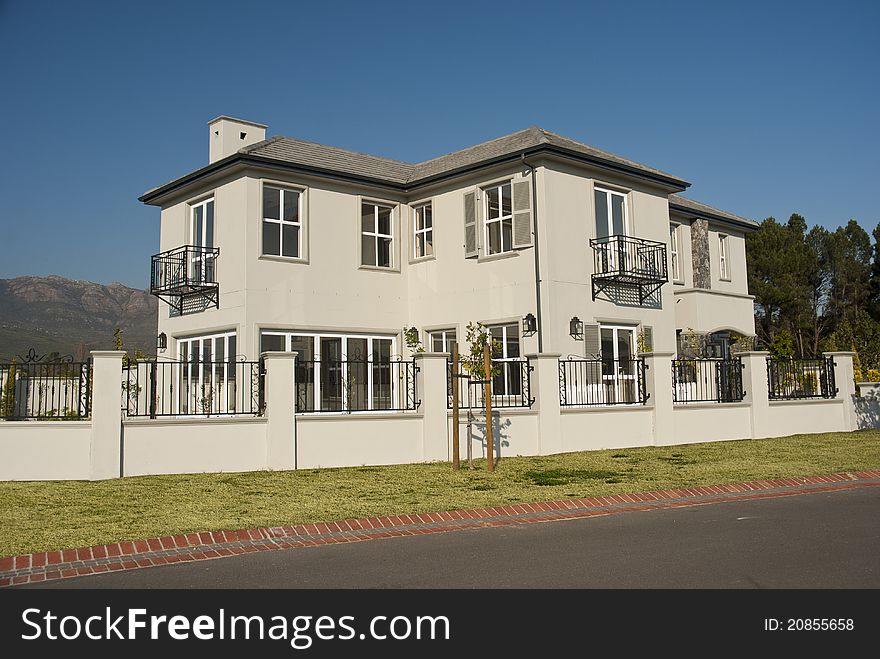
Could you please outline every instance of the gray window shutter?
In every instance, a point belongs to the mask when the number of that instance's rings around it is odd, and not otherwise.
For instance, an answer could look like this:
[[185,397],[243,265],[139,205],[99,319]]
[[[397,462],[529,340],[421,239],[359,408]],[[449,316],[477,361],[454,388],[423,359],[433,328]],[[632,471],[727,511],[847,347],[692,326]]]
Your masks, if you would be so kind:
[[588,359],[599,359],[601,350],[600,341],[600,329],[598,324],[590,324],[584,323],[584,343],[585,357]]
[[532,246],[532,210],[533,204],[531,196],[531,181],[530,176],[513,182],[512,186],[513,206],[513,248],[518,249]]
[[465,258],[474,258],[478,256],[478,244],[477,237],[478,233],[477,212],[477,205],[478,203],[476,190],[464,194],[464,224],[465,246]]
[[653,339],[653,330],[652,326],[642,326],[642,332],[644,343],[644,347],[646,352],[653,352],[654,348]]

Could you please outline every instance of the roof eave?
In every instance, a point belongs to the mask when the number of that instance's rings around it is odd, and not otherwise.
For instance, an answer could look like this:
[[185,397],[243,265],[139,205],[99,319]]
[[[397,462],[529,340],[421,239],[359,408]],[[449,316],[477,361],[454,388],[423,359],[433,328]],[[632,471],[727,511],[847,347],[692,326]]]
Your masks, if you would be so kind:
[[669,209],[681,214],[695,218],[701,218],[710,220],[718,223],[725,224],[750,231],[756,231],[760,225],[755,222],[744,219],[729,217],[708,211],[698,210],[677,203],[673,201],[669,201]]

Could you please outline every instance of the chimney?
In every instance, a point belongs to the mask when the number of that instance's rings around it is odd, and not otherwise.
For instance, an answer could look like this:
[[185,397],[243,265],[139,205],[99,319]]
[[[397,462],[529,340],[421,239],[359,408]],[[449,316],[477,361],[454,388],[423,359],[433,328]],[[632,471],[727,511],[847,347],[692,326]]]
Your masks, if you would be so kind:
[[233,154],[242,148],[264,140],[266,136],[266,125],[222,115],[209,122],[209,164],[215,162]]

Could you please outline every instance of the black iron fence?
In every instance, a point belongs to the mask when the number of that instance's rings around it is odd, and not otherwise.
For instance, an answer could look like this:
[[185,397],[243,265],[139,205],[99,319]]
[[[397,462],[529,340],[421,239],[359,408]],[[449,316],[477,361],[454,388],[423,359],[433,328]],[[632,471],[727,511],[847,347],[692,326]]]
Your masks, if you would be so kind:
[[122,395],[122,409],[131,417],[254,415],[261,415],[263,410],[263,374],[261,362],[250,361],[167,361],[148,360],[129,363],[123,370]]
[[[492,359],[492,370],[491,405],[492,409],[516,408],[530,408],[536,400],[531,396],[531,373],[534,368],[525,357],[515,359]],[[459,404],[462,409],[477,409],[485,407],[485,381],[478,375],[469,373],[462,362],[457,372],[463,377],[454,378],[452,361],[447,359],[447,406],[451,410],[454,381],[458,380],[459,394]]]
[[27,357],[9,362],[0,363],[0,419],[12,420],[27,419],[60,420],[77,420],[89,418],[91,413],[92,391],[92,365],[90,361],[78,362],[69,357],[37,357],[32,350]]
[[833,398],[837,395],[837,391],[834,375],[834,363],[832,357],[825,357],[817,359],[784,359],[767,357],[768,393],[770,400],[782,400],[820,398]]
[[560,406],[593,406],[645,404],[648,397],[645,387],[645,360],[641,358],[620,360],[608,359],[589,360],[579,358],[559,359]]
[[738,402],[743,400],[745,394],[742,378],[743,364],[740,358],[727,359],[680,359],[672,361],[673,399],[674,403],[719,402]]
[[416,374],[419,369],[413,360],[392,359],[386,360],[349,359],[345,360],[297,360],[295,368],[296,413],[338,412],[365,412],[374,411],[397,412],[415,411],[420,404],[417,389]]

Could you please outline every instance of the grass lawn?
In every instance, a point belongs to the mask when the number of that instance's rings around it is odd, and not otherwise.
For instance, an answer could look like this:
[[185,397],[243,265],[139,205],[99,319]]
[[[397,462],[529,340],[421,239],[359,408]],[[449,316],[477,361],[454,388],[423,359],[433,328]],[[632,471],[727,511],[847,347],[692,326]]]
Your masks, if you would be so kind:
[[134,477],[97,482],[67,481],[0,483],[0,556],[195,531],[245,528],[400,513],[422,512],[734,482],[777,477],[821,474],[880,467],[880,430],[798,436],[775,439],[734,441],[678,446],[606,450],[539,457],[503,457],[493,474],[486,474],[484,461],[477,461],[475,471],[453,472],[449,463],[291,471]]

